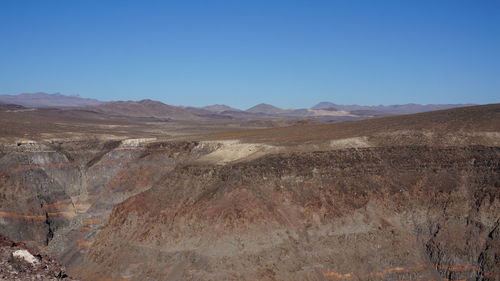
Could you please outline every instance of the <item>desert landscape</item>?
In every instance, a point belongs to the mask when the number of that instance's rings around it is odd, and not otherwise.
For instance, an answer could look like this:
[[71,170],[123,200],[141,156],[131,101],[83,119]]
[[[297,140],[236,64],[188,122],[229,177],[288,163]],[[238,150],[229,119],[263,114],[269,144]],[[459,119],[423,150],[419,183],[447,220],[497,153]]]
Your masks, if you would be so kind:
[[500,0],[461,1],[457,0],[306,0],[185,0],[181,1],[147,0],[22,0],[0,2],[0,281],[481,281],[500,281]]
[[428,112],[330,123],[312,118],[275,116],[266,123],[264,119],[230,118],[192,113],[194,109],[179,108],[152,101],[103,103],[96,107],[33,107],[2,105],[0,160],[0,234],[57,262],[67,277],[85,280],[499,280],[500,210],[500,104],[464,107]]

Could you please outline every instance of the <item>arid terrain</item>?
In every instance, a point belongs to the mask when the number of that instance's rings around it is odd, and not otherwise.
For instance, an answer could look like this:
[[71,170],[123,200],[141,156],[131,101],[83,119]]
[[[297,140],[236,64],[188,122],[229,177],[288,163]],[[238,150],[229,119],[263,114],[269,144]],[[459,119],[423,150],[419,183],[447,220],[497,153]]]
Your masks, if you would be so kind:
[[[264,118],[250,118],[252,112],[220,114],[228,108],[221,106],[206,108],[180,108],[145,100],[138,102],[103,103],[89,106],[32,108],[14,105],[0,105],[0,235],[4,236],[0,253],[10,253],[13,242],[40,253],[41,260],[53,259],[65,271],[38,273],[28,263],[17,267],[20,273],[33,272],[32,280],[48,280],[44,275],[82,280],[427,280],[500,280],[500,104],[466,107],[404,115],[352,119],[348,122],[324,123],[325,119],[271,115]],[[11,260],[0,264],[0,280],[12,280],[5,272],[20,262]],[[266,105],[259,110],[274,110]]]

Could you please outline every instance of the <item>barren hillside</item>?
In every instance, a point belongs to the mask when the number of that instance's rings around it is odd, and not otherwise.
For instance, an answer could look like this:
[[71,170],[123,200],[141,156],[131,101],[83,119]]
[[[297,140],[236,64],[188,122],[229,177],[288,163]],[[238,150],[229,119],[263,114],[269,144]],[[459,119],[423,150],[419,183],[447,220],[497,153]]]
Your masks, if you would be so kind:
[[[171,135],[176,129],[160,130],[156,123],[95,113],[65,119],[63,123],[43,126],[44,120],[56,120],[54,111],[7,108],[0,112],[12,120],[0,146],[0,234],[49,254],[67,267],[72,276],[85,280],[455,280],[499,280],[500,166],[500,104],[332,124],[292,126],[279,128],[227,132],[242,127],[221,127],[199,123],[196,131],[190,132],[184,126],[182,140]],[[27,133],[38,128],[36,141],[22,136]],[[66,133],[81,127],[87,137]],[[65,117],[80,111],[55,111]],[[50,128],[50,138],[44,138],[46,128]]]

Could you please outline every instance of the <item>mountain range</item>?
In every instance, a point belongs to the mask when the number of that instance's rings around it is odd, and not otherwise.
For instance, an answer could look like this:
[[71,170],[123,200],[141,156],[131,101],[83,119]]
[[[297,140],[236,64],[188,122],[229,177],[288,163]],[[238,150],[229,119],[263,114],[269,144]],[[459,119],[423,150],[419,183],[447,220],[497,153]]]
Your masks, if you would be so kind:
[[27,107],[55,107],[78,106],[89,106],[98,105],[104,102],[94,99],[83,98],[78,95],[65,95],[58,93],[51,94],[40,92],[36,93],[24,93],[17,95],[0,95],[0,103],[7,104],[14,104],[21,105]]
[[248,120],[271,119],[275,118],[284,119],[311,118],[329,122],[340,121],[349,121],[377,117],[424,112],[468,106],[472,104],[417,104],[365,106],[361,105],[341,105],[329,102],[321,102],[310,108],[292,109],[284,109],[268,104],[262,103],[245,110],[241,110],[222,104],[218,104],[202,107],[173,106],[157,101],[146,99],[139,101],[117,101],[105,102],[94,99],[83,98],[77,95],[49,94],[41,92],[37,93],[25,93],[17,95],[0,95],[0,103],[21,105],[27,107],[46,107],[76,108],[82,110],[91,111],[103,114],[136,117],[144,117],[165,118],[175,120],[230,119],[241,119]]
[[348,111],[355,111],[364,110],[371,111],[392,113],[405,114],[425,112],[439,110],[454,108],[459,107],[471,106],[475,104],[428,104],[424,105],[420,104],[412,104],[414,103],[399,105],[380,105],[374,106],[352,105],[341,105],[329,102],[321,102],[311,108],[314,109],[332,109]]

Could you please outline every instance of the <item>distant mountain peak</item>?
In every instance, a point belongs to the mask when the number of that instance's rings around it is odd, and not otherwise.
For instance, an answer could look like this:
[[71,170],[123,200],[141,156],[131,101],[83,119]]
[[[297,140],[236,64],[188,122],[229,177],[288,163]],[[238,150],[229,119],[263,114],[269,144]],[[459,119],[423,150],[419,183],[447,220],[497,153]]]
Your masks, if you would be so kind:
[[201,118],[193,114],[184,108],[176,106],[169,105],[159,101],[147,99],[136,101],[116,101],[103,103],[96,106],[86,107],[89,109],[102,113],[113,115],[117,115],[137,117],[145,117],[166,118],[174,120],[193,120]]
[[282,109],[272,105],[264,103],[260,103],[260,104],[254,106],[246,110],[247,112],[256,113],[275,114],[286,112],[286,110]]
[[36,92],[34,93],[23,93],[16,95],[0,95],[0,102],[5,103],[22,105],[28,107],[73,107],[95,105],[103,103],[98,100],[94,99],[82,98],[78,95],[64,95],[60,93],[55,93],[51,94],[43,92]]
[[268,107],[279,108],[270,104],[264,103],[260,103],[252,107]]
[[328,102],[322,101],[324,102],[321,102],[312,107],[311,109],[317,110],[332,109],[338,109],[334,107],[338,105],[337,104],[329,102]]
[[160,101],[153,100],[149,99],[142,99],[144,100],[137,101],[137,103],[145,105],[166,105],[166,104]]
[[241,110],[222,104],[213,104],[215,105],[211,105],[203,107],[203,109],[213,112],[220,113],[218,112],[231,111],[241,111]]

